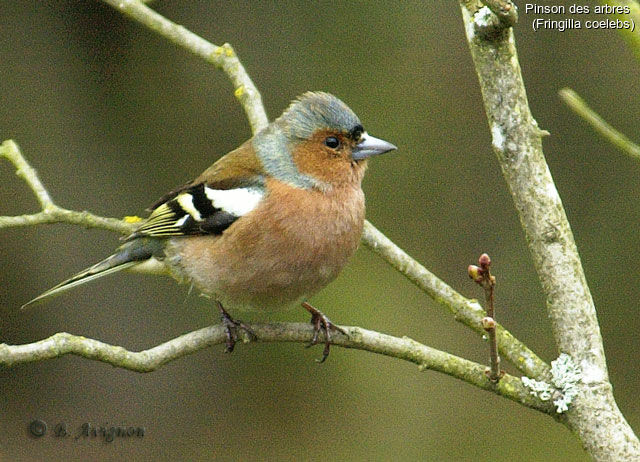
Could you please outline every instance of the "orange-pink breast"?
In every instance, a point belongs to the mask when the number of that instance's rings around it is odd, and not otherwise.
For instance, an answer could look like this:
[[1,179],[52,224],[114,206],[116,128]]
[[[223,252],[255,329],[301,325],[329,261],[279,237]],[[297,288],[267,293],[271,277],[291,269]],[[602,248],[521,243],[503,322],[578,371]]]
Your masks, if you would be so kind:
[[173,239],[167,249],[167,255],[171,263],[177,266],[177,276],[192,282],[196,287],[220,301],[228,308],[279,309],[303,300],[320,290],[335,278],[356,250],[361,236],[364,219],[364,196],[359,184],[337,185],[327,192],[295,188],[269,178],[267,196],[256,209],[239,219],[220,236],[204,236]]

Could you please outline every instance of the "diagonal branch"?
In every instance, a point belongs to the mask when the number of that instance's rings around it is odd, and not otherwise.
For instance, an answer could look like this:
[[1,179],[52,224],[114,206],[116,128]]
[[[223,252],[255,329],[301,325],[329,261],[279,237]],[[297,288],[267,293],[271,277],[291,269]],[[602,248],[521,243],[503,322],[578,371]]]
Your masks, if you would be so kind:
[[0,147],[0,157],[6,157],[16,168],[16,175],[28,184],[34,193],[43,211],[46,211],[54,206],[53,202],[48,192],[40,180],[35,170],[26,160],[22,155],[16,143],[11,140],[6,140]]
[[[486,334],[482,325],[482,319],[486,316],[486,312],[476,300],[467,299],[411,257],[371,224],[366,221],[362,238],[363,242],[399,272],[405,276],[430,297],[453,314],[455,320],[465,325],[480,335]],[[500,354],[507,359],[527,376],[543,378],[549,374],[549,366],[532,351],[502,326],[497,323],[496,332]]]
[[142,24],[178,45],[194,53],[225,72],[234,86],[234,94],[242,104],[254,134],[268,125],[268,119],[262,103],[261,96],[229,43],[217,46],[207,41],[179,25],[172,22],[137,0],[102,0],[124,14]]
[[[71,354],[139,372],[150,372],[171,361],[211,346],[226,343],[225,328],[218,324],[185,334],[150,349],[139,352],[130,352],[121,347],[66,333],[59,333],[36,343],[21,345],[0,344],[0,365],[9,366],[23,363],[55,358]],[[356,327],[342,327],[348,335],[337,332],[332,337],[333,344],[348,348],[353,348],[404,360],[419,365],[420,370],[432,370],[441,372],[539,411],[559,418],[551,401],[543,401],[531,394],[518,378],[508,375],[502,378],[499,384],[493,384],[485,378],[485,366],[426,346],[406,337],[400,338]],[[309,343],[314,334],[313,326],[305,323],[257,323],[248,325],[261,342],[286,342]]]

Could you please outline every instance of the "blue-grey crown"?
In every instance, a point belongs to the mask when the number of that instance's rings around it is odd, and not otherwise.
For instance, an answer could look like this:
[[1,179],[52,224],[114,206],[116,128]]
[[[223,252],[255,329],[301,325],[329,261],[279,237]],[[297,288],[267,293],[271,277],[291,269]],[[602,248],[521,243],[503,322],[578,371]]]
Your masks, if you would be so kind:
[[292,103],[277,121],[284,133],[290,138],[307,139],[318,129],[328,129],[349,132],[361,124],[360,120],[350,108],[338,98],[328,93],[322,92],[307,92]]

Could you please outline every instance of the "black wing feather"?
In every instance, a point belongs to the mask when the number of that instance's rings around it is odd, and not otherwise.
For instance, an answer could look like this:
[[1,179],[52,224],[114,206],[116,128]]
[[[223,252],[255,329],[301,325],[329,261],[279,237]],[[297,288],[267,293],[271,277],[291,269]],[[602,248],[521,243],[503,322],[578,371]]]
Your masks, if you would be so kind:
[[[166,237],[186,235],[203,235],[207,234],[220,235],[240,217],[233,213],[216,206],[207,195],[206,189],[212,188],[204,183],[185,185],[173,191],[165,196],[167,200],[156,205],[148,219],[143,222],[137,230],[125,240],[131,240],[143,236]],[[263,187],[253,180],[247,187],[263,192]],[[237,188],[223,189],[229,191],[246,187],[244,186],[237,186]]]

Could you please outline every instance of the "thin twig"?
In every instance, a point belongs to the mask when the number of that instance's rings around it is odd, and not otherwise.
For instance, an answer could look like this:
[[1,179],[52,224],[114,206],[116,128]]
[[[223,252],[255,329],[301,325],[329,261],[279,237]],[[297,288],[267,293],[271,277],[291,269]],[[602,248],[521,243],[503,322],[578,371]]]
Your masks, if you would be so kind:
[[478,260],[478,266],[472,264],[468,268],[468,274],[474,281],[483,288],[485,295],[487,316],[482,319],[482,325],[488,336],[490,351],[490,367],[487,374],[490,380],[495,383],[499,381],[503,374],[500,368],[500,357],[498,353],[498,349],[496,331],[497,322],[495,316],[495,290],[496,280],[490,271],[491,260],[487,253],[483,253]]
[[36,196],[42,208],[38,213],[15,216],[0,216],[0,229],[10,227],[66,222],[92,228],[99,228],[117,232],[125,235],[131,233],[135,225],[122,220],[98,216],[85,211],[74,211],[62,208],[55,204],[39,178],[36,171],[27,161],[22,154],[17,144],[11,140],[6,140],[0,146],[0,158],[5,156],[16,168],[16,174],[26,183]]
[[[362,239],[365,244],[434,300],[447,309],[454,315],[454,319],[469,327],[482,336],[486,333],[481,322],[486,314],[478,302],[474,300],[467,299],[444,282],[411,257],[377,229],[370,223],[366,221]],[[496,337],[500,353],[526,375],[534,377],[547,377],[550,369],[548,365],[526,346],[500,325],[496,323]]]
[[48,192],[41,182],[36,172],[21,154],[18,145],[12,140],[5,140],[0,147],[0,157],[6,157],[16,168],[16,175],[28,184],[34,193],[43,210],[46,210],[54,205]]
[[640,146],[635,144],[623,134],[614,128],[592,109],[587,104],[575,91],[569,88],[564,88],[559,91],[559,95],[564,102],[575,112],[586,121],[599,133],[618,148],[636,159],[640,160]]

